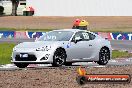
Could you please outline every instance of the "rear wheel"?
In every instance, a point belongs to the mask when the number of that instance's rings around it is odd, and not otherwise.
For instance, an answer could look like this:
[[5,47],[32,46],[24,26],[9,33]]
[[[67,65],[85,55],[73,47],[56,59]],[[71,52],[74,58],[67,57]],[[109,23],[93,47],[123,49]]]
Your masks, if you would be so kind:
[[54,54],[53,58],[53,62],[52,66],[59,67],[57,66],[62,66],[66,61],[66,54],[64,50],[62,49],[57,49]]
[[16,66],[20,68],[24,68],[28,66],[30,64],[26,63],[15,63]]
[[110,53],[109,49],[105,48],[102,48],[99,53],[99,61],[97,63],[100,65],[106,65],[110,59]]

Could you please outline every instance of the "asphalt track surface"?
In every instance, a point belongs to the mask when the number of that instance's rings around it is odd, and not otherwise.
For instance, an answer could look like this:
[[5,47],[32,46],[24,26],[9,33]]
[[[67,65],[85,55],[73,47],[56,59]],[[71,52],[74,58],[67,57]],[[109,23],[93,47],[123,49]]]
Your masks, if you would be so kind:
[[122,50],[132,51],[132,41],[130,40],[117,40],[119,41],[115,40],[112,40],[111,43],[113,49]]
[[[63,68],[76,68],[80,66],[89,67],[99,67],[114,66],[125,66],[132,65],[132,58],[127,58],[127,59],[111,60],[110,60],[108,64],[104,66],[98,65],[97,63],[91,62],[90,62],[74,63],[73,66],[63,66]],[[124,50],[132,52],[132,41],[126,40],[117,40],[119,41],[115,40],[111,40],[112,49],[119,50]],[[53,66],[52,68],[50,64],[43,64],[33,65],[32,67],[32,65],[27,68],[22,69],[18,68],[14,65],[12,64],[8,64],[10,65],[1,65],[0,67],[0,71],[7,70],[7,71],[10,70],[25,70],[33,68],[34,69],[42,68],[45,69],[55,69]],[[15,43],[28,42],[32,42],[35,40],[33,39],[0,39],[0,43],[6,42],[11,43]]]

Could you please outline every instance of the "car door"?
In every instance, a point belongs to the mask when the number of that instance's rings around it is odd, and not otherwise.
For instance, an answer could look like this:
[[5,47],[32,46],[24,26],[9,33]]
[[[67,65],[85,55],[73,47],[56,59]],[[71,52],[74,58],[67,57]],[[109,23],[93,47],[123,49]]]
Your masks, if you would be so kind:
[[[84,34],[83,33],[85,43],[88,49],[87,50],[88,53],[87,53],[85,57],[88,57],[83,59],[85,59],[92,58],[97,50],[97,47],[95,47],[99,45],[98,44],[96,40],[95,41],[96,36],[95,35],[88,32],[83,32]],[[87,37],[88,35],[88,39]]]
[[83,59],[87,59],[92,58],[92,56],[95,50],[95,43],[93,39],[93,35],[91,38],[91,33],[84,31],[82,33],[83,38],[83,42],[85,46],[86,50],[84,51],[86,51],[84,56]]
[[[89,49],[88,51],[89,48],[88,41],[84,40],[87,39],[89,39],[89,37],[85,32],[81,31],[79,32],[77,32],[74,36],[71,42],[69,50],[68,49],[67,54],[68,58],[75,59],[77,60],[78,59],[88,58],[88,55],[86,54],[89,54]],[[79,37],[83,40],[81,40],[76,43],[74,42],[76,37]]]

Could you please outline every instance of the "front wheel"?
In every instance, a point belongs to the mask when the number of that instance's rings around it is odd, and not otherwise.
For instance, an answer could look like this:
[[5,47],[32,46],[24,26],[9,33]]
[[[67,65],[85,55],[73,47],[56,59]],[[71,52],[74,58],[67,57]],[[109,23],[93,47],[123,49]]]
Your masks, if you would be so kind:
[[105,48],[102,48],[99,53],[99,61],[97,63],[100,65],[106,65],[110,59],[110,53],[109,49]]
[[28,66],[30,64],[26,63],[15,63],[16,66],[20,68],[24,68]]
[[66,61],[66,54],[64,50],[62,49],[57,49],[54,54],[53,58],[53,62],[52,66],[59,67],[57,66],[62,66]]

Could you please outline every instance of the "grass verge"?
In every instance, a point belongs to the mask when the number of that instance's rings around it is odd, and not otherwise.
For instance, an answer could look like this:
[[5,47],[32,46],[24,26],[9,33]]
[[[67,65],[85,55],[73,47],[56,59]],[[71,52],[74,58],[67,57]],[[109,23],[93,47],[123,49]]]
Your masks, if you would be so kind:
[[132,53],[127,53],[129,52],[123,51],[113,50],[112,53],[112,57],[113,59],[118,58],[127,58],[132,57]]
[[[14,43],[0,43],[0,64],[10,64],[11,62],[10,63],[11,60],[11,56],[13,48],[16,44]],[[123,52],[116,50],[115,49],[112,53],[112,57],[113,59],[120,58],[125,58],[132,57],[132,54],[131,54],[127,52]]]
[[12,50],[15,45],[15,43],[0,43],[0,64],[7,64],[11,63],[11,56]]
[[37,32],[45,32],[50,31],[55,29],[23,29],[25,28],[21,29],[11,28],[0,28],[0,31],[24,31]]
[[132,27],[114,27],[112,28],[94,28],[89,31],[98,32],[132,32]]
[[[132,28],[130,27],[125,27],[127,28],[123,27],[120,27],[122,28],[115,27],[117,28],[97,28],[99,29],[96,28],[90,29],[90,31],[95,32],[132,32]],[[27,29],[29,28],[26,29],[22,28],[24,29],[10,28],[0,28],[0,31],[25,31],[38,32],[45,32],[53,30],[56,30],[54,29],[47,29],[49,28],[45,29]]]

